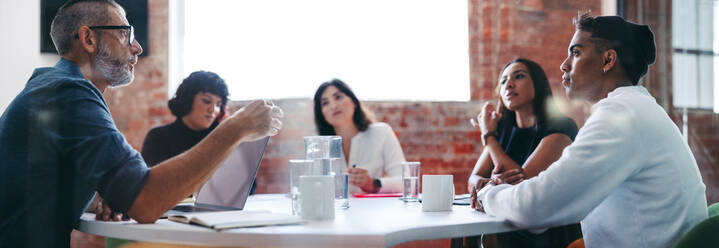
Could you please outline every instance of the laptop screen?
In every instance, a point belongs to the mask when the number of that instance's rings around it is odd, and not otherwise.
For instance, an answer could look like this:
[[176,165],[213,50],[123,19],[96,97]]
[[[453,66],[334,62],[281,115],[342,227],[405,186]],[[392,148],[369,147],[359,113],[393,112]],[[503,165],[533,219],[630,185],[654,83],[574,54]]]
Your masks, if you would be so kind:
[[251,142],[244,142],[236,147],[215,172],[211,178],[203,185],[198,194],[195,205],[214,207],[222,209],[242,209],[250,193],[251,188],[254,181],[267,144],[270,137],[266,137],[259,140]]

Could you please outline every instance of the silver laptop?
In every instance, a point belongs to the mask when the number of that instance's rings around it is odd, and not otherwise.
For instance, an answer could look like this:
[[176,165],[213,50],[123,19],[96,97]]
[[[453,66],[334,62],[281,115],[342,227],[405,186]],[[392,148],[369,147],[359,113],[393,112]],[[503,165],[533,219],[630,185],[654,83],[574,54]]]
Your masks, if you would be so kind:
[[189,212],[215,211],[230,210],[239,210],[243,209],[256,177],[259,166],[270,137],[269,136],[253,142],[244,142],[239,145],[231,153],[219,167],[211,177],[201,188],[196,198],[194,205],[179,205],[168,211],[163,217],[169,214]]

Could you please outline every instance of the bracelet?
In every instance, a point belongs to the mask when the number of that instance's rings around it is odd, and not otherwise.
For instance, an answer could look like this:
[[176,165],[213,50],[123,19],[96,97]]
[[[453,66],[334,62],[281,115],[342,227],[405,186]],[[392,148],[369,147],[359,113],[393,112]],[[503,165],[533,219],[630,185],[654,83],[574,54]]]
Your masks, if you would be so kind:
[[482,145],[485,146],[487,145],[487,139],[490,137],[495,137],[493,138],[498,139],[498,134],[496,130],[495,130],[488,132],[482,135],[481,138]]

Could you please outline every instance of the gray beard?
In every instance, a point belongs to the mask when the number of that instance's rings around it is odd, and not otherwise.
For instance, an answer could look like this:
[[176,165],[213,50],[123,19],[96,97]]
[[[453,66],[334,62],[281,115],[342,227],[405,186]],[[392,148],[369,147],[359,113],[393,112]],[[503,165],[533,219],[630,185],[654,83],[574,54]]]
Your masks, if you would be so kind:
[[134,77],[133,73],[125,69],[126,65],[130,62],[124,62],[119,59],[114,59],[111,54],[109,47],[105,45],[102,41],[98,41],[98,54],[94,59],[92,63],[94,68],[95,68],[107,79],[108,83],[108,87],[118,87],[130,84],[133,81]]

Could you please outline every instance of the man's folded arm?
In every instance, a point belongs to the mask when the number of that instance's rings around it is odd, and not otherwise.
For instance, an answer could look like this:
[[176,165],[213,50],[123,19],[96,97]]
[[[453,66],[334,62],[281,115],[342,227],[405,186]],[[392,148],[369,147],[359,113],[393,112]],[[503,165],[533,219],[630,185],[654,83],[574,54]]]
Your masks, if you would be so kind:
[[579,222],[606,198],[610,193],[635,172],[637,168],[631,166],[636,153],[635,141],[636,135],[632,133],[626,109],[621,106],[608,106],[603,110],[595,112],[582,129],[573,144],[565,148],[560,159],[539,175],[514,186],[501,185],[487,187],[477,193],[486,213],[506,219],[516,225],[527,228],[532,228],[556,226]]

